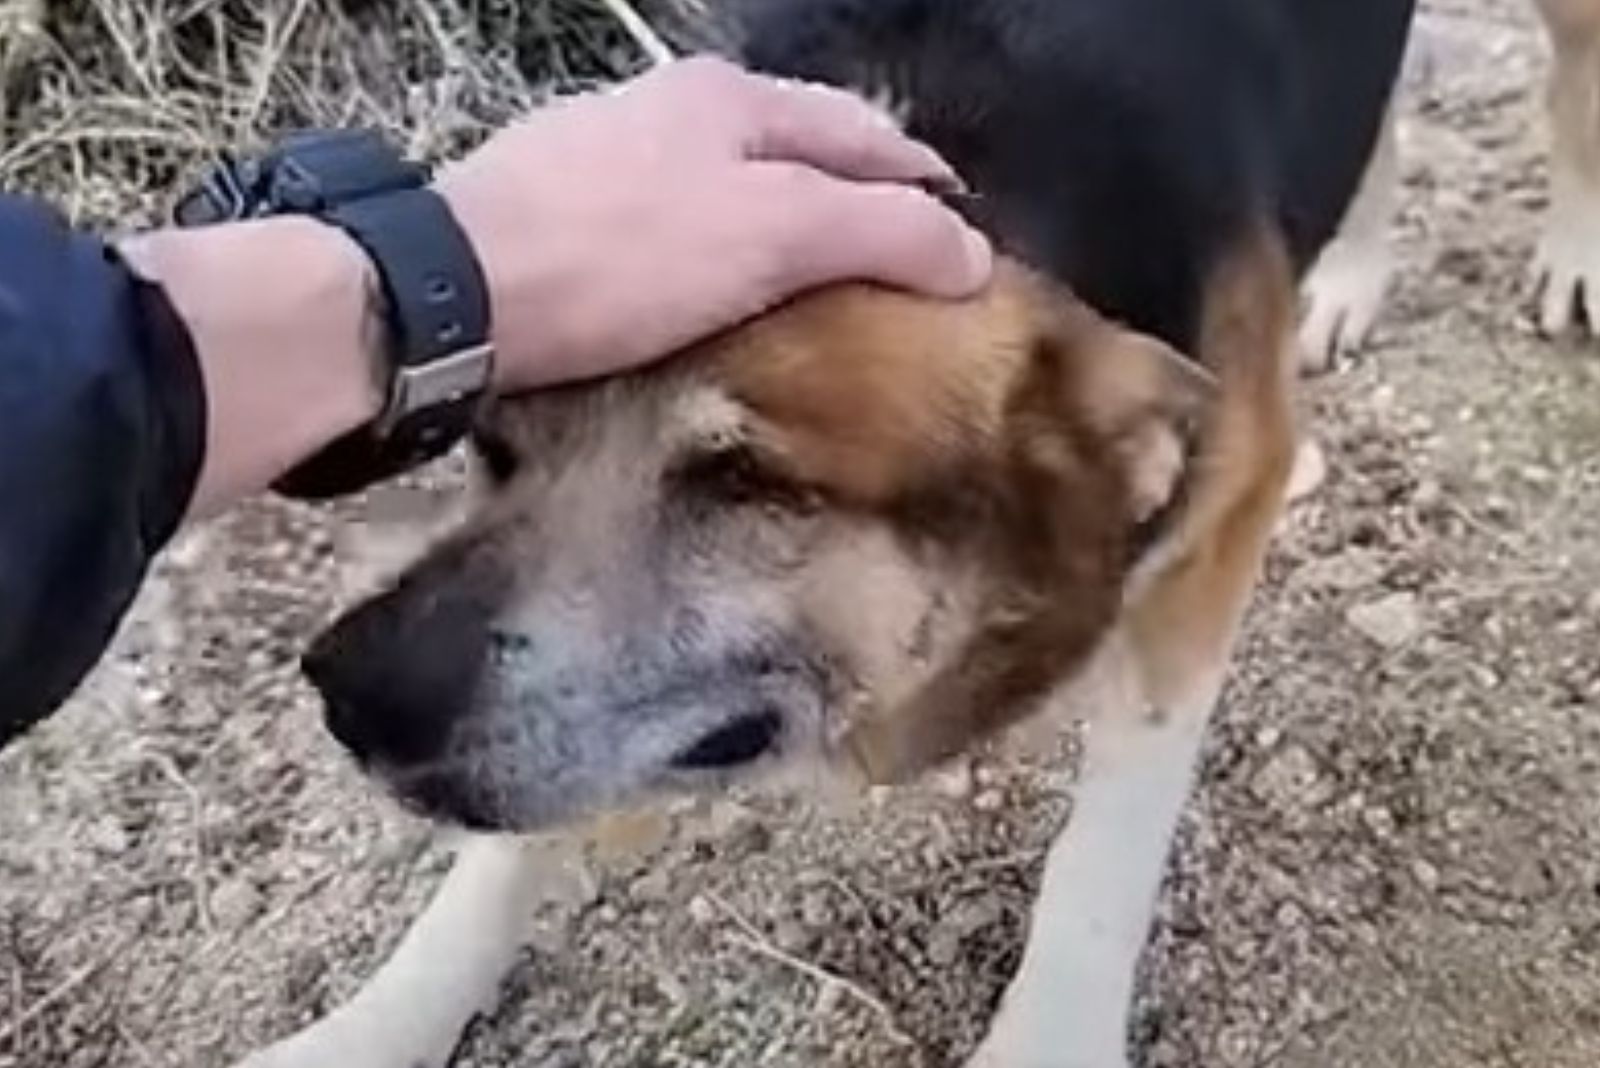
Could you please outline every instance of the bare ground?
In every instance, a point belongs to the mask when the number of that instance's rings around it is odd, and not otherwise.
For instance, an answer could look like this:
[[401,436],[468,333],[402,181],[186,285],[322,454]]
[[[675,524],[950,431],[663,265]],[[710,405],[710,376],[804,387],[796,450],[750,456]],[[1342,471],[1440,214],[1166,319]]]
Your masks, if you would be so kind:
[[[1355,366],[1307,387],[1307,410],[1332,462],[1328,485],[1286,521],[1184,826],[1151,952],[1135,1046],[1154,1068],[1513,1068],[1588,1068],[1600,1062],[1600,455],[1600,359],[1588,346],[1533,337],[1523,277],[1543,197],[1542,40],[1521,0],[1428,2],[1405,112],[1404,272],[1374,349]],[[361,584],[372,540],[449,501],[449,469],[328,512],[265,502],[189,539],[168,554],[110,660],[74,706],[0,760],[0,1068],[217,1067],[323,1011],[357,986],[423,902],[441,872],[439,844],[368,789],[336,754],[294,669],[297,649]],[[530,946],[498,1017],[476,1028],[459,1061],[468,1066],[949,1065],[974,1042],[1016,958],[1044,847],[1070,811],[1071,767],[990,762],[859,812],[745,798],[675,815],[675,830],[639,852],[577,858],[529,910]]]

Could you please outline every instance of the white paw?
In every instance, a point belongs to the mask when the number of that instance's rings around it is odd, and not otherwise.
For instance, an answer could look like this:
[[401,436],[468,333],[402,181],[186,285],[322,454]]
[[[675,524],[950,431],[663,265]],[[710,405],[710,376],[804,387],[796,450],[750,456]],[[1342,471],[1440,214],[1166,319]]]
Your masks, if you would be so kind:
[[1127,1068],[1126,1037],[1122,1013],[1115,1011],[1093,1015],[1068,1008],[1046,1019],[1038,1015],[1039,1005],[1011,1006],[1003,1004],[980,1048],[967,1060],[964,1068]]
[[455,1050],[423,1050],[391,1035],[386,1036],[370,1027],[346,1026],[346,1020],[333,1018],[321,1021],[247,1057],[233,1068],[447,1068]]
[[1309,374],[1329,370],[1337,359],[1355,354],[1365,345],[1384,304],[1394,271],[1393,253],[1382,239],[1357,241],[1341,238],[1328,245],[1303,285],[1305,309],[1299,333],[1301,368]]
[[1534,259],[1532,286],[1540,304],[1539,327],[1544,336],[1554,337],[1585,324],[1590,335],[1600,331],[1600,194],[1579,204],[1558,202],[1552,210]]
[[963,1068],[1128,1068],[1128,1061],[1125,1053],[1119,1048],[1102,1050],[1065,1048],[1046,1050],[1036,1048],[1018,1049],[1009,1043],[997,1042],[991,1037],[965,1064]]

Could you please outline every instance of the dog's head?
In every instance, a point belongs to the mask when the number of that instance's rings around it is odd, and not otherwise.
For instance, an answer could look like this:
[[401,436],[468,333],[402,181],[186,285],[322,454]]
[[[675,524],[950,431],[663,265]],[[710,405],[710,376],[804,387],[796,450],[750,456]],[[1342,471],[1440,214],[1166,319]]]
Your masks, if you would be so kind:
[[856,284],[804,297],[665,364],[621,378],[500,402],[476,436],[488,493],[476,515],[380,595],[343,618],[309,652],[306,670],[327,699],[331,730],[372,771],[425,813],[483,828],[532,830],[671,790],[713,789],[789,762],[841,757],[878,779],[906,776],[1014,718],[1075,670],[1114,623],[1142,537],[1171,499],[1183,467],[1187,436],[1211,389],[1205,374],[1158,342],[1122,329],[1023,269],[1004,263],[986,294],[954,304]]

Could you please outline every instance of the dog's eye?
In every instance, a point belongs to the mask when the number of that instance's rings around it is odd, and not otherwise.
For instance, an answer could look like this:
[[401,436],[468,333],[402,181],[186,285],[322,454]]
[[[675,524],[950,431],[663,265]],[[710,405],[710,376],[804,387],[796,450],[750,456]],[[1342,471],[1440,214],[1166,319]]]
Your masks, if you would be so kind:
[[698,450],[686,456],[678,467],[677,475],[682,484],[694,491],[726,503],[747,503],[771,498],[784,490],[784,482],[764,468],[751,450],[742,446],[723,446]]
[[497,484],[509,482],[515,475],[518,467],[518,459],[513,449],[503,438],[485,429],[474,430],[471,440],[473,449],[491,480]]

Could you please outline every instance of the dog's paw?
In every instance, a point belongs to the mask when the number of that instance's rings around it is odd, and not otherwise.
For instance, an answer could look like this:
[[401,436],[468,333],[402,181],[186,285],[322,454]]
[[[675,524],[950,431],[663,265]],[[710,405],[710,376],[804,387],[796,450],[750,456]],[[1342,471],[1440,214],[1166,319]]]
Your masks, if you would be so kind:
[[[1046,1020],[1002,1009],[984,1040],[962,1068],[1129,1068],[1125,1037],[1118,1013],[1092,1020],[1069,1011]],[[1107,1027],[1107,1019],[1118,1020],[1119,1026]]]
[[326,1020],[248,1056],[233,1068],[448,1068],[451,1054],[420,1053],[364,1029],[339,1026],[343,1021],[335,1021],[331,1027]]
[[1533,261],[1531,285],[1539,304],[1539,329],[1545,337],[1556,337],[1574,328],[1585,327],[1590,335],[1600,331],[1600,192],[1580,205],[1558,204],[1553,208]]
[[965,1062],[963,1068],[1129,1068],[1129,1062],[1123,1052],[1078,1052],[1068,1047],[1049,1053],[1039,1050],[1013,1051],[1004,1044],[989,1040]]
[[1351,356],[1364,347],[1383,308],[1394,272],[1393,253],[1386,242],[1337,240],[1326,248],[1303,285],[1304,311],[1299,333],[1300,362],[1303,373],[1314,374],[1329,370],[1339,358]]

